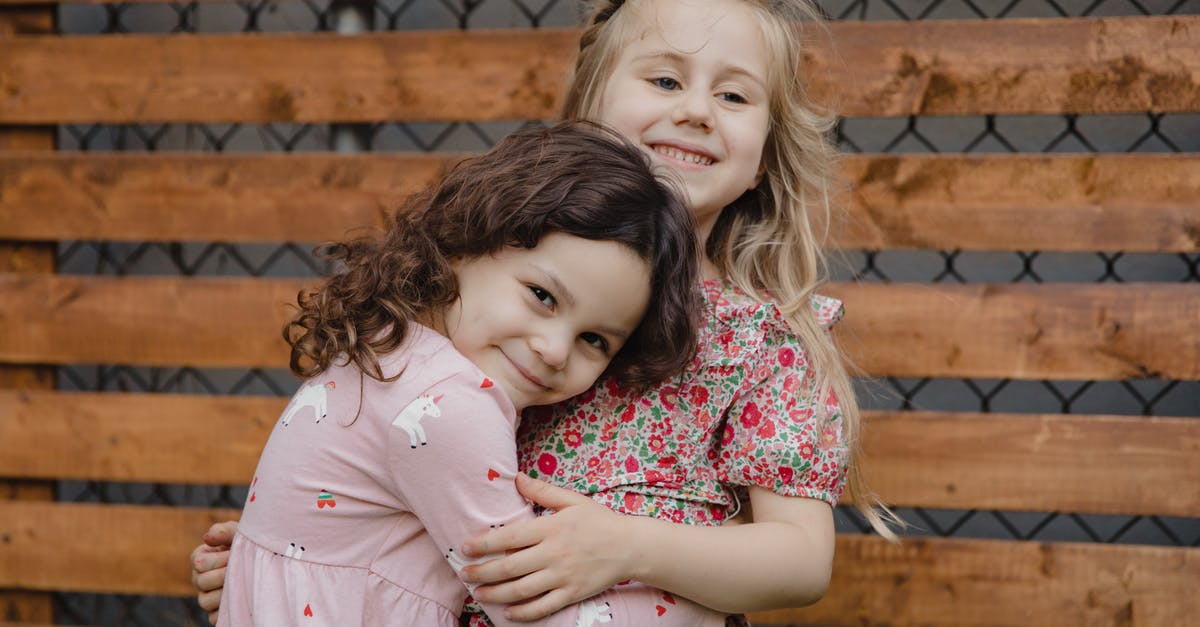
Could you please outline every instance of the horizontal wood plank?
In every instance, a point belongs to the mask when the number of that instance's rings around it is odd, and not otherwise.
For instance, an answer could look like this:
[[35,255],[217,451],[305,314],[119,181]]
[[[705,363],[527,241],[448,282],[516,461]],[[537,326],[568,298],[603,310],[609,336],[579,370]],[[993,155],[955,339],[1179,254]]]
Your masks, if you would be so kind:
[[[406,195],[436,181],[457,156],[400,154],[219,156],[188,154],[49,154],[0,152],[0,212],[10,218],[0,222],[0,239],[29,240],[225,241],[230,242],[320,241],[338,238],[354,227],[379,226]],[[1193,155],[1109,155],[852,155],[845,158],[844,173],[854,190],[845,197],[848,217],[834,226],[834,242],[841,248],[1165,252],[1200,252],[1200,157]]]
[[[1113,545],[948,539],[910,539],[897,547],[875,537],[839,536],[832,585],[825,599],[809,609],[759,613],[753,617],[757,625],[801,620],[807,624],[984,625],[1183,624],[1200,609],[1200,599],[1191,593],[1200,586],[1200,549]],[[185,557],[209,523],[235,514],[227,510],[84,504],[0,503],[0,533],[10,541],[0,544],[0,586],[31,589],[192,596]]]
[[1161,417],[947,412],[897,412],[867,411],[863,444],[866,482],[886,502],[905,507],[1200,517],[1200,417],[1172,418]]
[[[867,482],[892,506],[1200,517],[1200,418],[1173,418],[868,411],[864,442]],[[243,485],[251,478],[261,449],[287,400],[282,398],[147,394],[24,392],[0,391],[0,477],[94,480],[128,482]]]
[[[0,58],[0,123],[31,124],[91,122],[326,122],[330,121],[550,119],[556,116],[578,40],[574,29],[533,30],[376,33],[347,37],[332,34],[57,37],[17,37],[6,43],[6,54]],[[1025,19],[954,21],[839,22],[831,25],[831,43],[818,35],[804,56],[815,98],[847,116],[1168,112],[1200,112],[1200,16]]]
[[239,517],[240,510],[157,506],[0,502],[0,535],[7,540],[0,544],[0,588],[158,595],[191,596],[195,594],[190,581],[188,554],[212,523]]
[[862,155],[845,158],[844,173],[853,190],[848,198],[849,216],[840,229],[834,228],[836,244],[843,248],[893,249],[906,248],[981,251],[1023,250],[1053,251],[1200,252],[1200,157],[1193,155],[1105,155]]
[[12,218],[0,224],[0,239],[71,240],[275,242],[282,241],[316,242],[339,238],[352,228],[383,226],[385,216],[401,205],[406,196],[436,182],[456,157],[444,155],[294,155],[220,156],[193,154],[53,154],[0,154],[0,211]]
[[[1178,341],[1192,333],[1200,319],[1200,284],[1087,284],[832,284],[827,292],[845,301],[851,314],[836,329],[849,355],[869,375],[886,376],[1101,380],[1149,377],[1190,380],[1200,379],[1200,345]],[[304,281],[279,279],[47,276],[0,274],[0,358],[13,363],[114,363],[151,366],[246,367],[285,367],[288,352],[279,332]]]
[[1180,340],[1192,335],[1200,320],[1200,285],[1191,283],[1115,284],[895,284],[831,284],[826,292],[844,300],[849,316],[834,329],[849,356],[866,374],[880,376],[1096,380],[1152,377],[1191,380],[1200,378],[1200,345]]
[[810,608],[752,614],[753,624],[941,626],[947,627],[998,626],[1118,625],[1157,626],[1188,624],[1200,611],[1200,597],[1186,593],[1200,585],[1200,549],[1188,548],[956,539],[909,539],[897,547],[875,537],[839,536],[831,585],[824,599]]

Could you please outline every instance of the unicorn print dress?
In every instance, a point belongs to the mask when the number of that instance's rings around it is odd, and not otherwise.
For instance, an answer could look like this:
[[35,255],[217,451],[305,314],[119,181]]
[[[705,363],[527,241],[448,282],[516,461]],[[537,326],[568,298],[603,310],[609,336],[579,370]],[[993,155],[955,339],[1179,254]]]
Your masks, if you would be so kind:
[[[380,360],[384,375],[400,377],[386,383],[364,376],[352,364],[336,366],[302,385],[275,425],[259,461],[232,549],[219,619],[221,625],[311,626],[383,625],[456,626],[469,588],[457,575],[466,563],[457,548],[468,538],[494,527],[534,517],[533,509],[515,490],[517,416],[507,396],[440,334],[413,323],[403,345]],[[724,625],[724,616],[641,584],[628,583],[548,617],[541,625]],[[483,606],[495,625],[507,624],[500,606]]]

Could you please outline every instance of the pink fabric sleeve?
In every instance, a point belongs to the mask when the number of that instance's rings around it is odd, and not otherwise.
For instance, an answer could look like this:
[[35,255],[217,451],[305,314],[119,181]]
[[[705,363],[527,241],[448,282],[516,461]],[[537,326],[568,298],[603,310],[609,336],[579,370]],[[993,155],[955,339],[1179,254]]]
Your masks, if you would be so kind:
[[[440,415],[423,417],[420,422],[426,443],[416,442],[402,426],[391,429],[389,447],[390,471],[397,493],[419,519],[456,573],[470,561],[459,555],[463,541],[492,527],[535,518],[532,508],[518,493],[513,482],[518,469],[513,411],[496,387],[481,388],[479,379],[462,374],[435,386],[424,395],[435,400]],[[536,623],[517,623],[504,619],[503,606],[482,605],[492,622],[499,627],[539,625],[572,627],[589,616],[612,627],[650,624],[648,619],[655,616],[657,625],[720,625],[712,612],[678,598],[666,604],[660,591],[635,585],[624,588],[615,588],[589,600],[566,608]],[[679,620],[662,622],[667,606]]]

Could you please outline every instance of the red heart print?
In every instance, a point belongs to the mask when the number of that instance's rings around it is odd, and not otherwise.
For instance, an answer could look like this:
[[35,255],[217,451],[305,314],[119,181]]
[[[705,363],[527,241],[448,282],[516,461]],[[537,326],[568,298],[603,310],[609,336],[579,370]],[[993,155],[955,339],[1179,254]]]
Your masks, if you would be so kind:
[[493,481],[500,476],[499,472],[493,469],[489,468],[487,474],[488,480]]
[[661,616],[666,612],[666,608],[660,605],[656,605],[657,615]]
[[249,499],[250,502],[254,502],[256,498],[256,493],[252,493]]
[[664,592],[663,597],[663,598],[667,603],[672,604],[672,605],[676,603],[675,599],[669,594],[671,593]]
[[480,388],[486,389],[492,387],[495,383],[490,379],[485,377],[481,383]]
[[311,605],[307,604],[304,610],[304,616],[309,617],[313,617],[313,612],[311,608]]

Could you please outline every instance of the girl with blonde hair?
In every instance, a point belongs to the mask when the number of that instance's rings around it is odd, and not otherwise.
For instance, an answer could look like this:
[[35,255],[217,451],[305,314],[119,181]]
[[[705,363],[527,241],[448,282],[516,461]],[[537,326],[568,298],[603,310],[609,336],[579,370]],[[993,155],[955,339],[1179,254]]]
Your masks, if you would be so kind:
[[[804,34],[820,28],[816,10],[804,0],[611,0],[597,3],[582,37],[574,77],[565,100],[565,117],[601,121],[617,130],[680,180],[702,244],[705,306],[697,355],[682,377],[639,395],[605,382],[564,404],[527,411],[518,438],[521,466],[533,479],[518,476],[518,490],[555,514],[491,531],[464,544],[467,555],[508,554],[464,569],[465,579],[481,584],[473,594],[486,603],[510,603],[508,615],[531,621],[630,578],[723,612],[736,613],[814,603],[828,588],[834,548],[833,507],[846,493],[881,535],[895,538],[884,522],[894,519],[863,486],[857,465],[860,417],[845,364],[828,330],[842,315],[841,303],[815,293],[826,280],[823,234],[830,219],[835,154],[827,139],[833,121],[816,110],[799,79]],[[220,578],[208,566],[219,565],[223,533],[214,533],[194,554],[202,605],[211,606]]]

